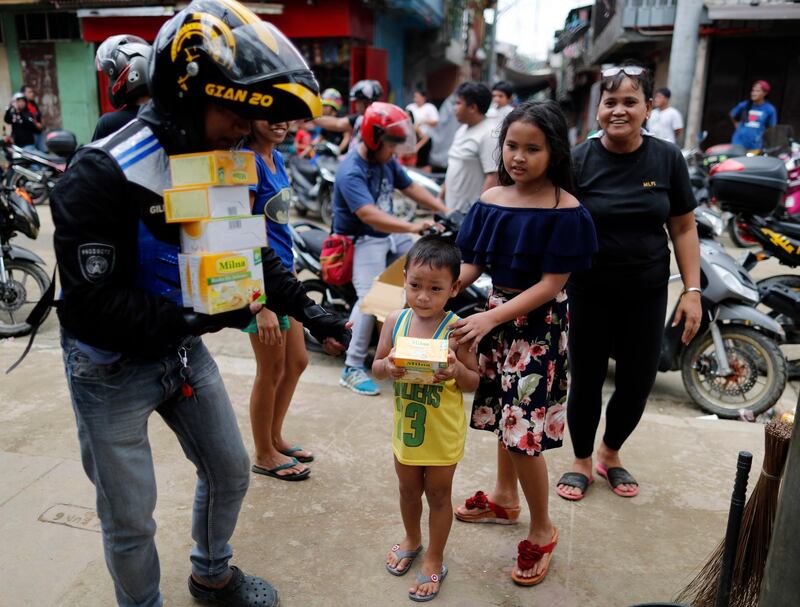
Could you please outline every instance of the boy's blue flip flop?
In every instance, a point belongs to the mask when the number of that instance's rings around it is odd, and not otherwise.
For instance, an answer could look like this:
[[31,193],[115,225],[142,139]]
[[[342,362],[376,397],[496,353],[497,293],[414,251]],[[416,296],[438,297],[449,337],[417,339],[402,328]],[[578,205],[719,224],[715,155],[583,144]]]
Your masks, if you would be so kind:
[[440,574],[433,574],[430,576],[426,576],[421,573],[417,573],[416,578],[417,585],[433,582],[439,582],[439,588],[434,592],[428,595],[423,596],[416,593],[409,592],[409,599],[416,602],[427,602],[433,600],[439,593],[442,584],[448,572],[447,566],[444,563]]
[[423,549],[421,544],[416,550],[402,551],[399,544],[395,544],[392,548],[392,552],[394,552],[398,560],[398,564],[404,559],[410,559],[405,568],[401,570],[390,566],[387,562],[386,568],[389,573],[395,576],[403,576],[409,571],[414,561]]

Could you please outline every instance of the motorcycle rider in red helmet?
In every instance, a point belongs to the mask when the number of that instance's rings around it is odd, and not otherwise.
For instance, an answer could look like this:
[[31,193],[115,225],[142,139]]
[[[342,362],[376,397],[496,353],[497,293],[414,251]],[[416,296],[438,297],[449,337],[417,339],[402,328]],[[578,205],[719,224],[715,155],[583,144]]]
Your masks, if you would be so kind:
[[361,126],[361,138],[356,148],[350,151],[337,169],[333,198],[333,233],[350,236],[354,242],[353,283],[359,298],[352,311],[350,319],[353,324],[353,334],[340,384],[361,395],[378,395],[380,390],[365,369],[365,360],[374,325],[375,317],[360,312],[360,305],[376,277],[392,262],[406,253],[412,244],[411,234],[418,233],[431,227],[435,223],[429,220],[408,222],[393,215],[393,190],[398,189],[421,205],[436,212],[447,213],[445,205],[421,186],[412,182],[393,155],[414,152],[415,142],[414,128],[409,117],[399,106],[382,102],[374,102],[366,109]]
[[[178,438],[187,458],[194,464],[197,477],[193,509],[190,594],[198,599],[232,607],[278,606],[278,592],[264,580],[230,566],[232,537],[250,478],[250,464],[220,372],[199,336],[227,327],[245,328],[262,306],[256,303],[230,312],[205,316],[182,305],[178,257],[180,242],[178,225],[165,223],[163,191],[171,186],[168,155],[229,149],[250,132],[251,120],[283,121],[308,118],[320,114],[319,86],[298,51],[281,33],[235,0],[195,0],[162,27],[155,41],[149,71],[152,99],[120,130],[81,149],[50,196],[55,227],[54,243],[63,293],[58,308],[67,381],[76,418],[83,466],[96,488],[106,561],[120,606],[161,607],[160,571],[155,542],[156,479],[147,429],[149,417],[157,411]],[[350,334],[344,322],[314,303],[269,246],[259,251],[268,309],[298,319],[333,355],[344,350]]]

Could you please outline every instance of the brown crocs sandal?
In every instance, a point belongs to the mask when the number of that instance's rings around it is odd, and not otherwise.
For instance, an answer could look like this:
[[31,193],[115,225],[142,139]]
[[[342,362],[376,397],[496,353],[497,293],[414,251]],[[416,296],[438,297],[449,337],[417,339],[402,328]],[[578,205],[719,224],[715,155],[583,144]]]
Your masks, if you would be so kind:
[[[516,569],[512,569],[511,577],[514,583],[521,586],[531,586],[539,584],[545,579],[552,561],[552,553],[558,542],[558,530],[554,527],[551,542],[545,546],[534,545],[527,539],[519,543],[518,548],[518,555],[516,565]],[[517,575],[516,570],[525,571],[533,568],[535,564],[541,560],[547,554],[551,554],[551,558],[547,562],[544,569],[538,576],[527,578]]]
[[517,524],[520,513],[520,507],[509,508],[505,508],[490,501],[484,492],[478,490],[472,497],[468,498],[465,502],[466,513],[455,510],[455,517],[462,522],[475,523],[484,523],[510,525]]

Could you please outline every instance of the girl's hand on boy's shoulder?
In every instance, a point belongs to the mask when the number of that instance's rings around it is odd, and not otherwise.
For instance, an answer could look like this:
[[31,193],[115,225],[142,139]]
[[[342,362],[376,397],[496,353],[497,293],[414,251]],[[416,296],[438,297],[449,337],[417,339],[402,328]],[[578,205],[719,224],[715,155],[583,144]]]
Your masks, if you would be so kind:
[[481,312],[460,320],[455,323],[455,329],[451,332],[458,340],[459,345],[468,344],[470,352],[476,352],[478,345],[482,338],[494,328],[497,324],[492,315],[488,312]]
[[393,347],[384,360],[384,364],[386,372],[394,379],[398,379],[403,377],[406,373],[405,369],[395,366],[394,362],[395,350]]
[[458,363],[459,365],[455,350],[451,347],[449,350],[448,359],[448,367],[444,369],[441,369],[434,374],[435,383],[442,383],[455,378],[458,371]]

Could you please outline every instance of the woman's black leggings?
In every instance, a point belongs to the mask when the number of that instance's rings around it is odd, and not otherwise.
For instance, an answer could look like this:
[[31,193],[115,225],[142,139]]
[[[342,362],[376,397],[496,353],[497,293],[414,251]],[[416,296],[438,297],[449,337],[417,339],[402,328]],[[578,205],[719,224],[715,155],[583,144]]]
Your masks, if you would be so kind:
[[591,456],[602,407],[602,389],[607,373],[609,357],[613,354],[616,363],[615,388],[607,406],[604,442],[610,449],[619,450],[640,420],[656,376],[664,328],[667,299],[667,286],[651,289],[632,289],[628,286],[617,289],[609,286],[602,289],[569,289],[570,326],[569,331],[569,361],[571,378],[568,400],[567,417],[575,458],[587,458]]

